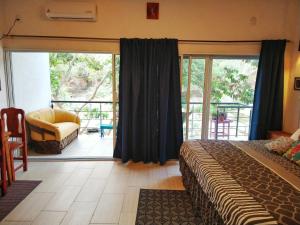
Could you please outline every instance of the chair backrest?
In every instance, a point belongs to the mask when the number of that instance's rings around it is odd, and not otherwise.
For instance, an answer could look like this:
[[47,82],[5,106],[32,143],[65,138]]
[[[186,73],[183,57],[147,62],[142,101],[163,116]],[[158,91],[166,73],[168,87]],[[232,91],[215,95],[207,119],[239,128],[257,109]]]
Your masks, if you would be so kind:
[[25,114],[24,110],[11,107],[12,108],[5,108],[1,110],[1,117],[4,131],[6,131],[10,132],[10,137],[21,137],[25,142],[26,138],[26,134],[25,119]]

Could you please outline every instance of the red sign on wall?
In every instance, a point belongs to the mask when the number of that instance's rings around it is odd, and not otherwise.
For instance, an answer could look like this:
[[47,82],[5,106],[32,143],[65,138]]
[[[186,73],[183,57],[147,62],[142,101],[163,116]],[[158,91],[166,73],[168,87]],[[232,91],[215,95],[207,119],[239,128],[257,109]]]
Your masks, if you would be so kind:
[[159,3],[149,3],[148,1],[147,6],[147,19],[159,19]]

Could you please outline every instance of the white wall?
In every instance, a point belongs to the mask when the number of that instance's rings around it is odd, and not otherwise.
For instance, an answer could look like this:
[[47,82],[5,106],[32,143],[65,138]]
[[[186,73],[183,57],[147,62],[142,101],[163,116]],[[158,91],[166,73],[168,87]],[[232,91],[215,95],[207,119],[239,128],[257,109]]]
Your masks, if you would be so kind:
[[[7,31],[17,14],[23,20],[18,23],[12,32],[14,34],[66,36],[77,36],[111,38],[130,37],[151,38],[164,38],[222,40],[236,40],[287,39],[291,40],[287,47],[286,55],[285,74],[284,125],[284,129],[291,132],[297,128],[298,124],[300,104],[298,92],[293,91],[293,80],[294,76],[300,75],[300,61],[298,52],[300,21],[300,0],[294,0],[183,0],[160,0],[160,20],[146,20],[146,1],[140,0],[84,0],[95,2],[98,7],[98,22],[86,22],[52,21],[46,19],[44,15],[44,7],[46,2],[55,0],[5,0],[5,26]],[[44,50],[63,51],[118,52],[119,43],[66,40],[45,40],[25,38],[26,39],[9,39],[4,41],[4,48],[17,50]],[[180,53],[215,54],[252,55],[259,54],[260,44],[179,44]],[[67,1],[71,3],[78,0],[56,0],[57,1]],[[256,23],[251,23],[252,18],[256,18]]]
[[13,88],[14,92],[15,107],[24,109],[26,113],[32,111],[50,106],[51,96],[50,82],[49,61],[49,53],[37,53],[13,52],[12,55]]
[[[17,15],[21,17],[22,21],[18,23],[12,33],[33,35],[51,35],[118,38],[123,37],[159,38],[198,39],[217,39],[221,40],[236,39],[240,40],[257,39],[274,39],[286,37],[286,13],[289,1],[296,0],[228,0],[224,1],[216,0],[160,0],[160,20],[146,20],[146,1],[140,0],[90,0],[97,3],[98,9],[98,22],[51,21],[45,18],[44,11],[45,4],[50,0],[6,0],[6,25],[9,26]],[[15,49],[39,49],[62,50],[103,51],[118,51],[118,44],[97,42],[52,40],[13,39],[6,41],[5,47]],[[218,54],[235,53],[254,54],[259,52],[259,45],[210,45],[180,45],[181,52],[214,53]],[[253,16],[257,19],[256,25],[249,22]],[[67,0],[71,4],[75,0]]]
[[289,58],[286,62],[285,68],[287,77],[285,84],[284,121],[284,130],[290,132],[294,132],[300,125],[299,123],[300,119],[300,92],[294,90],[294,77],[300,77],[300,53],[298,50],[299,46],[300,34],[300,1],[291,1],[287,10],[287,21],[293,21],[293,23],[289,23],[286,25],[289,32],[287,32],[287,38],[292,41],[287,47],[286,54]]
[[[4,74],[4,70],[3,53],[2,40],[0,40],[0,81],[1,85],[0,96],[0,109],[3,108],[7,107],[6,90],[5,79]],[[4,2],[0,0],[0,37],[1,37],[4,31]]]

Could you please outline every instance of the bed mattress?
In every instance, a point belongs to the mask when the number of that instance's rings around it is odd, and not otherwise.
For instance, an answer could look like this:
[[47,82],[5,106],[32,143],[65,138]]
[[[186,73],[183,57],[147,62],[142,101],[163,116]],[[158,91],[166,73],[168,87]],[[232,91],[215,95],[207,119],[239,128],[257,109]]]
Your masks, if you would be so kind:
[[186,188],[192,196],[194,207],[203,219],[204,224],[228,224],[232,225],[245,224],[280,224],[293,225],[300,224],[300,167],[279,155],[268,151],[264,146],[267,141],[243,141],[239,142],[223,141],[204,141],[194,140],[183,143],[180,152],[180,165],[183,176],[183,181]]

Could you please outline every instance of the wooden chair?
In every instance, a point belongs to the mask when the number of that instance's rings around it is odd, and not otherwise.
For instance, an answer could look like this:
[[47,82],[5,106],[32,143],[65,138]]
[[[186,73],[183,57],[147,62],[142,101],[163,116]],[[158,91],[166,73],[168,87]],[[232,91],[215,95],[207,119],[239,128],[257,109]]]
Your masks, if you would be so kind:
[[[6,131],[10,133],[9,148],[10,157],[11,163],[11,171],[13,171],[12,179],[15,180],[15,171],[23,167],[23,171],[27,171],[28,164],[27,155],[27,140],[25,122],[25,114],[23,110],[22,109],[12,108],[5,108],[7,109],[2,109],[1,112],[2,124],[5,130]],[[22,162],[19,166],[15,167],[14,166],[14,162],[15,158],[17,160],[22,160]],[[14,156],[15,154],[15,150],[19,150],[18,149],[20,150],[20,156]]]
[[4,128],[3,130],[0,122],[0,160],[1,178],[0,185],[1,187],[2,195],[5,195],[7,190],[7,186],[6,169],[6,149],[7,145],[6,140],[7,142],[6,138],[7,138],[4,134]]

